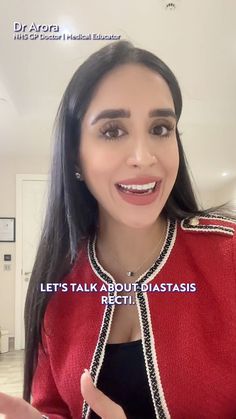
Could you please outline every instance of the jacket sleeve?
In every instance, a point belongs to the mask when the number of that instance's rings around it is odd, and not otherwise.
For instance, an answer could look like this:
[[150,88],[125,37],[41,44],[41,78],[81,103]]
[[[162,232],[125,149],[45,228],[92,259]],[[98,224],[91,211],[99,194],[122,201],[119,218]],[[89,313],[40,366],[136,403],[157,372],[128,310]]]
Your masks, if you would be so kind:
[[233,253],[234,267],[235,279],[236,281],[236,230],[233,238]]
[[32,396],[31,405],[44,415],[49,417],[49,419],[72,419],[68,405],[65,403],[60,395],[55,382],[53,376],[50,363],[50,358],[48,354],[46,338],[42,327],[42,339],[45,350],[44,352],[41,344],[39,345],[38,356],[38,360],[32,383],[32,390],[31,394]]

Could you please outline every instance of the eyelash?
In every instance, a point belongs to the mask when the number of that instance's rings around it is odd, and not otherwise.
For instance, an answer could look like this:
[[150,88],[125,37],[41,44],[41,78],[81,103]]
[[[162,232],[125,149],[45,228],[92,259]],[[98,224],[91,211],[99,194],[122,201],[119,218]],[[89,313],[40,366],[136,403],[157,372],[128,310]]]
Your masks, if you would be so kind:
[[[109,141],[116,140],[122,137],[124,134],[112,137],[109,137],[105,135],[110,131],[113,131],[118,130],[125,131],[121,129],[117,123],[111,122],[99,131],[101,132],[101,133],[104,138]],[[170,136],[172,131],[174,130],[174,126],[168,124],[164,124],[155,125],[153,128],[161,128],[163,127],[167,129],[167,133],[163,135],[157,134],[153,134],[155,135],[166,138]]]

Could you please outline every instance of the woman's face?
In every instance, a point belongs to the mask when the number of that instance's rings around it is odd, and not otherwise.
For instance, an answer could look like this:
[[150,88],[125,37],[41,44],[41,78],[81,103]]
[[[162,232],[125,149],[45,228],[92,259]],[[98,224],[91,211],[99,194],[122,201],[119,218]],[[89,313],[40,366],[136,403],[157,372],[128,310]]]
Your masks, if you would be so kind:
[[173,187],[177,174],[179,162],[178,148],[175,130],[176,124],[174,105],[171,93],[167,84],[161,76],[143,65],[133,64],[124,64],[113,70],[102,79],[95,92],[82,122],[79,155],[80,166],[82,174],[88,188],[98,203],[100,220],[114,220],[133,228],[144,228],[154,223],[161,212]]

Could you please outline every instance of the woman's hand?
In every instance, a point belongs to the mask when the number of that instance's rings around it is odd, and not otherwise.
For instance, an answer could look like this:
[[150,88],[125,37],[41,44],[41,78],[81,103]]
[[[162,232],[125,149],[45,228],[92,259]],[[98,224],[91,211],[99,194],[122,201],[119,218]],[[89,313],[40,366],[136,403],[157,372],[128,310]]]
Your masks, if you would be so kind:
[[34,408],[28,403],[24,400],[18,397],[13,397],[6,394],[0,392],[0,419],[40,419],[42,418],[42,414]]
[[127,419],[127,418],[123,410],[119,405],[114,402],[98,389],[94,385],[91,377],[87,369],[81,376],[81,392],[84,398],[94,412],[98,415],[103,419]]

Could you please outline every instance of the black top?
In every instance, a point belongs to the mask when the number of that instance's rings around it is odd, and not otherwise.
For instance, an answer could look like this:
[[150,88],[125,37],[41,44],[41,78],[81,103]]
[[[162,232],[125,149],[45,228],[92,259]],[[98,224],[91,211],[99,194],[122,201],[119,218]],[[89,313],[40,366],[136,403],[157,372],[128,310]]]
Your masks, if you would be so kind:
[[[133,342],[113,344],[107,344],[105,350],[105,356],[99,376],[97,387],[107,395],[111,399],[122,407],[128,419],[156,419],[156,417],[153,405],[145,367],[142,345],[142,340],[133,341]],[[90,419],[96,419],[101,418],[91,410]]]

